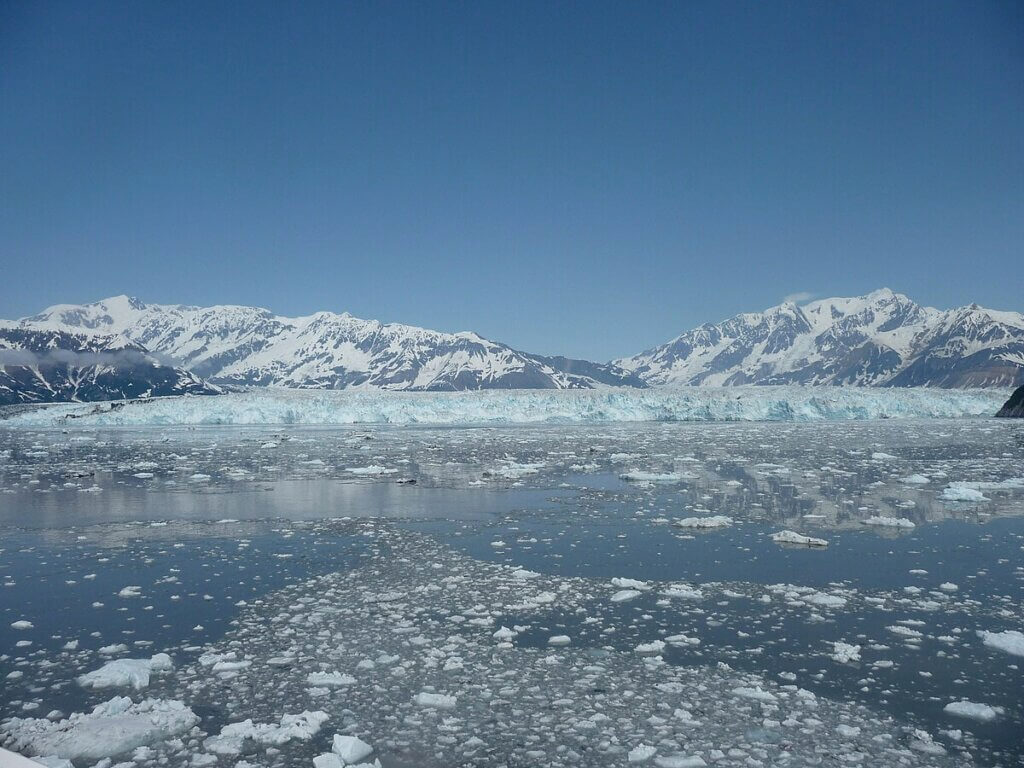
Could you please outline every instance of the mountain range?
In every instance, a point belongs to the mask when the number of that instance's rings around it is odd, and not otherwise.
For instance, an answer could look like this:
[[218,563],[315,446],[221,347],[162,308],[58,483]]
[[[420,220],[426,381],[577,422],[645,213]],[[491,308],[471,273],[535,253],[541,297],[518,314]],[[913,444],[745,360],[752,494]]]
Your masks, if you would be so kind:
[[[0,403],[106,399],[181,394],[214,394],[225,388],[269,386],[303,388],[411,390],[457,390],[519,388],[577,388],[762,384],[965,387],[1008,387],[1024,383],[1024,314],[984,309],[975,305],[944,311],[919,305],[903,295],[884,288],[862,297],[825,299],[801,305],[788,302],[761,312],[742,314],[716,324],[705,324],[637,355],[605,363],[530,354],[469,332],[449,333],[325,312],[292,319],[255,307],[160,305],[120,296],[82,305],[57,305],[31,317],[0,323]],[[56,349],[74,354],[63,359]]]
[[143,348],[121,336],[75,333],[58,330],[37,330],[0,321],[0,405],[57,402],[132,399],[187,394],[205,395],[222,394],[222,390],[189,371],[162,363]]
[[1024,314],[991,310],[974,305],[944,311],[918,305],[906,296],[883,288],[863,297],[825,299],[801,305],[787,302],[759,313],[741,314],[717,324],[705,324],[638,355],[614,362],[651,385],[693,385],[792,384],[943,387],[947,388],[1008,387],[1024,383]]

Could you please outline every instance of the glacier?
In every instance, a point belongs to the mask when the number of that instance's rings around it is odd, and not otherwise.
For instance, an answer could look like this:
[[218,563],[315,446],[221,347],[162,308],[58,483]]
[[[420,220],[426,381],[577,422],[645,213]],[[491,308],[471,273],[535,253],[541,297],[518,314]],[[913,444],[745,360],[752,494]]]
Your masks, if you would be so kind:
[[10,427],[230,425],[334,425],[367,424],[421,425],[556,424],[629,422],[698,422],[765,421],[794,422],[904,418],[948,418],[993,416],[1008,396],[1008,390],[882,389],[791,386],[695,387],[649,389],[567,390],[515,390],[455,392],[314,391],[269,388],[210,397],[178,397],[102,403],[59,404],[10,413],[0,424]]

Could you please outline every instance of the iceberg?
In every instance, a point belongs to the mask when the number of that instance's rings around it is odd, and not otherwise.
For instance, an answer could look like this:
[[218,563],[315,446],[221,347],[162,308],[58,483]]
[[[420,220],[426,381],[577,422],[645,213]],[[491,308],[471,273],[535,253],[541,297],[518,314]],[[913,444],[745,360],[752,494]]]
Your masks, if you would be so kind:
[[444,392],[318,391],[267,388],[212,397],[174,397],[120,402],[61,404],[9,413],[2,425],[17,427],[210,425],[339,425],[354,424],[441,425],[648,422],[688,422],[763,421],[800,422],[902,418],[948,418],[992,416],[1008,394],[1002,389],[979,390],[897,389],[787,386],[717,387],[581,390],[503,390]]

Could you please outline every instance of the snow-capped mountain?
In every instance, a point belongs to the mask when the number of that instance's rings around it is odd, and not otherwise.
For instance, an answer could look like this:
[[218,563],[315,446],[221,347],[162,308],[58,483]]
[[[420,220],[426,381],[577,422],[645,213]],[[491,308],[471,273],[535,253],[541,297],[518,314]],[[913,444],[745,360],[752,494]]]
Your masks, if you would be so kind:
[[0,323],[0,405],[128,399],[190,394],[219,394],[223,391],[207,383],[191,372],[164,364],[122,336],[91,333],[73,333],[57,330],[34,330],[10,323]]
[[469,332],[445,333],[399,324],[384,324],[326,311],[299,318],[280,317],[264,309],[240,306],[201,307],[147,304],[130,297],[120,296],[89,304],[55,306],[19,322],[23,327],[109,334],[119,334],[211,381],[233,386],[275,386],[299,388],[413,390],[461,390],[503,388],[593,388],[603,386],[645,386],[640,380],[613,366],[563,358],[527,354]]
[[863,297],[825,299],[802,305],[787,302],[759,313],[741,314],[717,324],[704,324],[663,345],[614,363],[652,385],[688,385],[799,384],[952,387],[1007,387],[1024,383],[1024,314],[990,310],[975,305],[944,311],[920,306],[904,295],[883,288]]

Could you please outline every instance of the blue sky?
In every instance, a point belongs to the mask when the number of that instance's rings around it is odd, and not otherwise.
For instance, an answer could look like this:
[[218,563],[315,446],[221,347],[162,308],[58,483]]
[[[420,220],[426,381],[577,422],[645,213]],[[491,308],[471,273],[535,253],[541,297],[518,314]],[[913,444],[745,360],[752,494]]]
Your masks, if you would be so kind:
[[0,318],[21,316],[57,302],[82,302],[124,292],[155,302],[256,304],[290,315],[328,309],[447,330],[468,329],[531,351],[605,359],[645,349],[699,323],[770,306],[789,294],[854,295],[886,285],[939,308],[970,303],[1024,311],[1024,4],[1014,2],[424,2],[0,3]]

